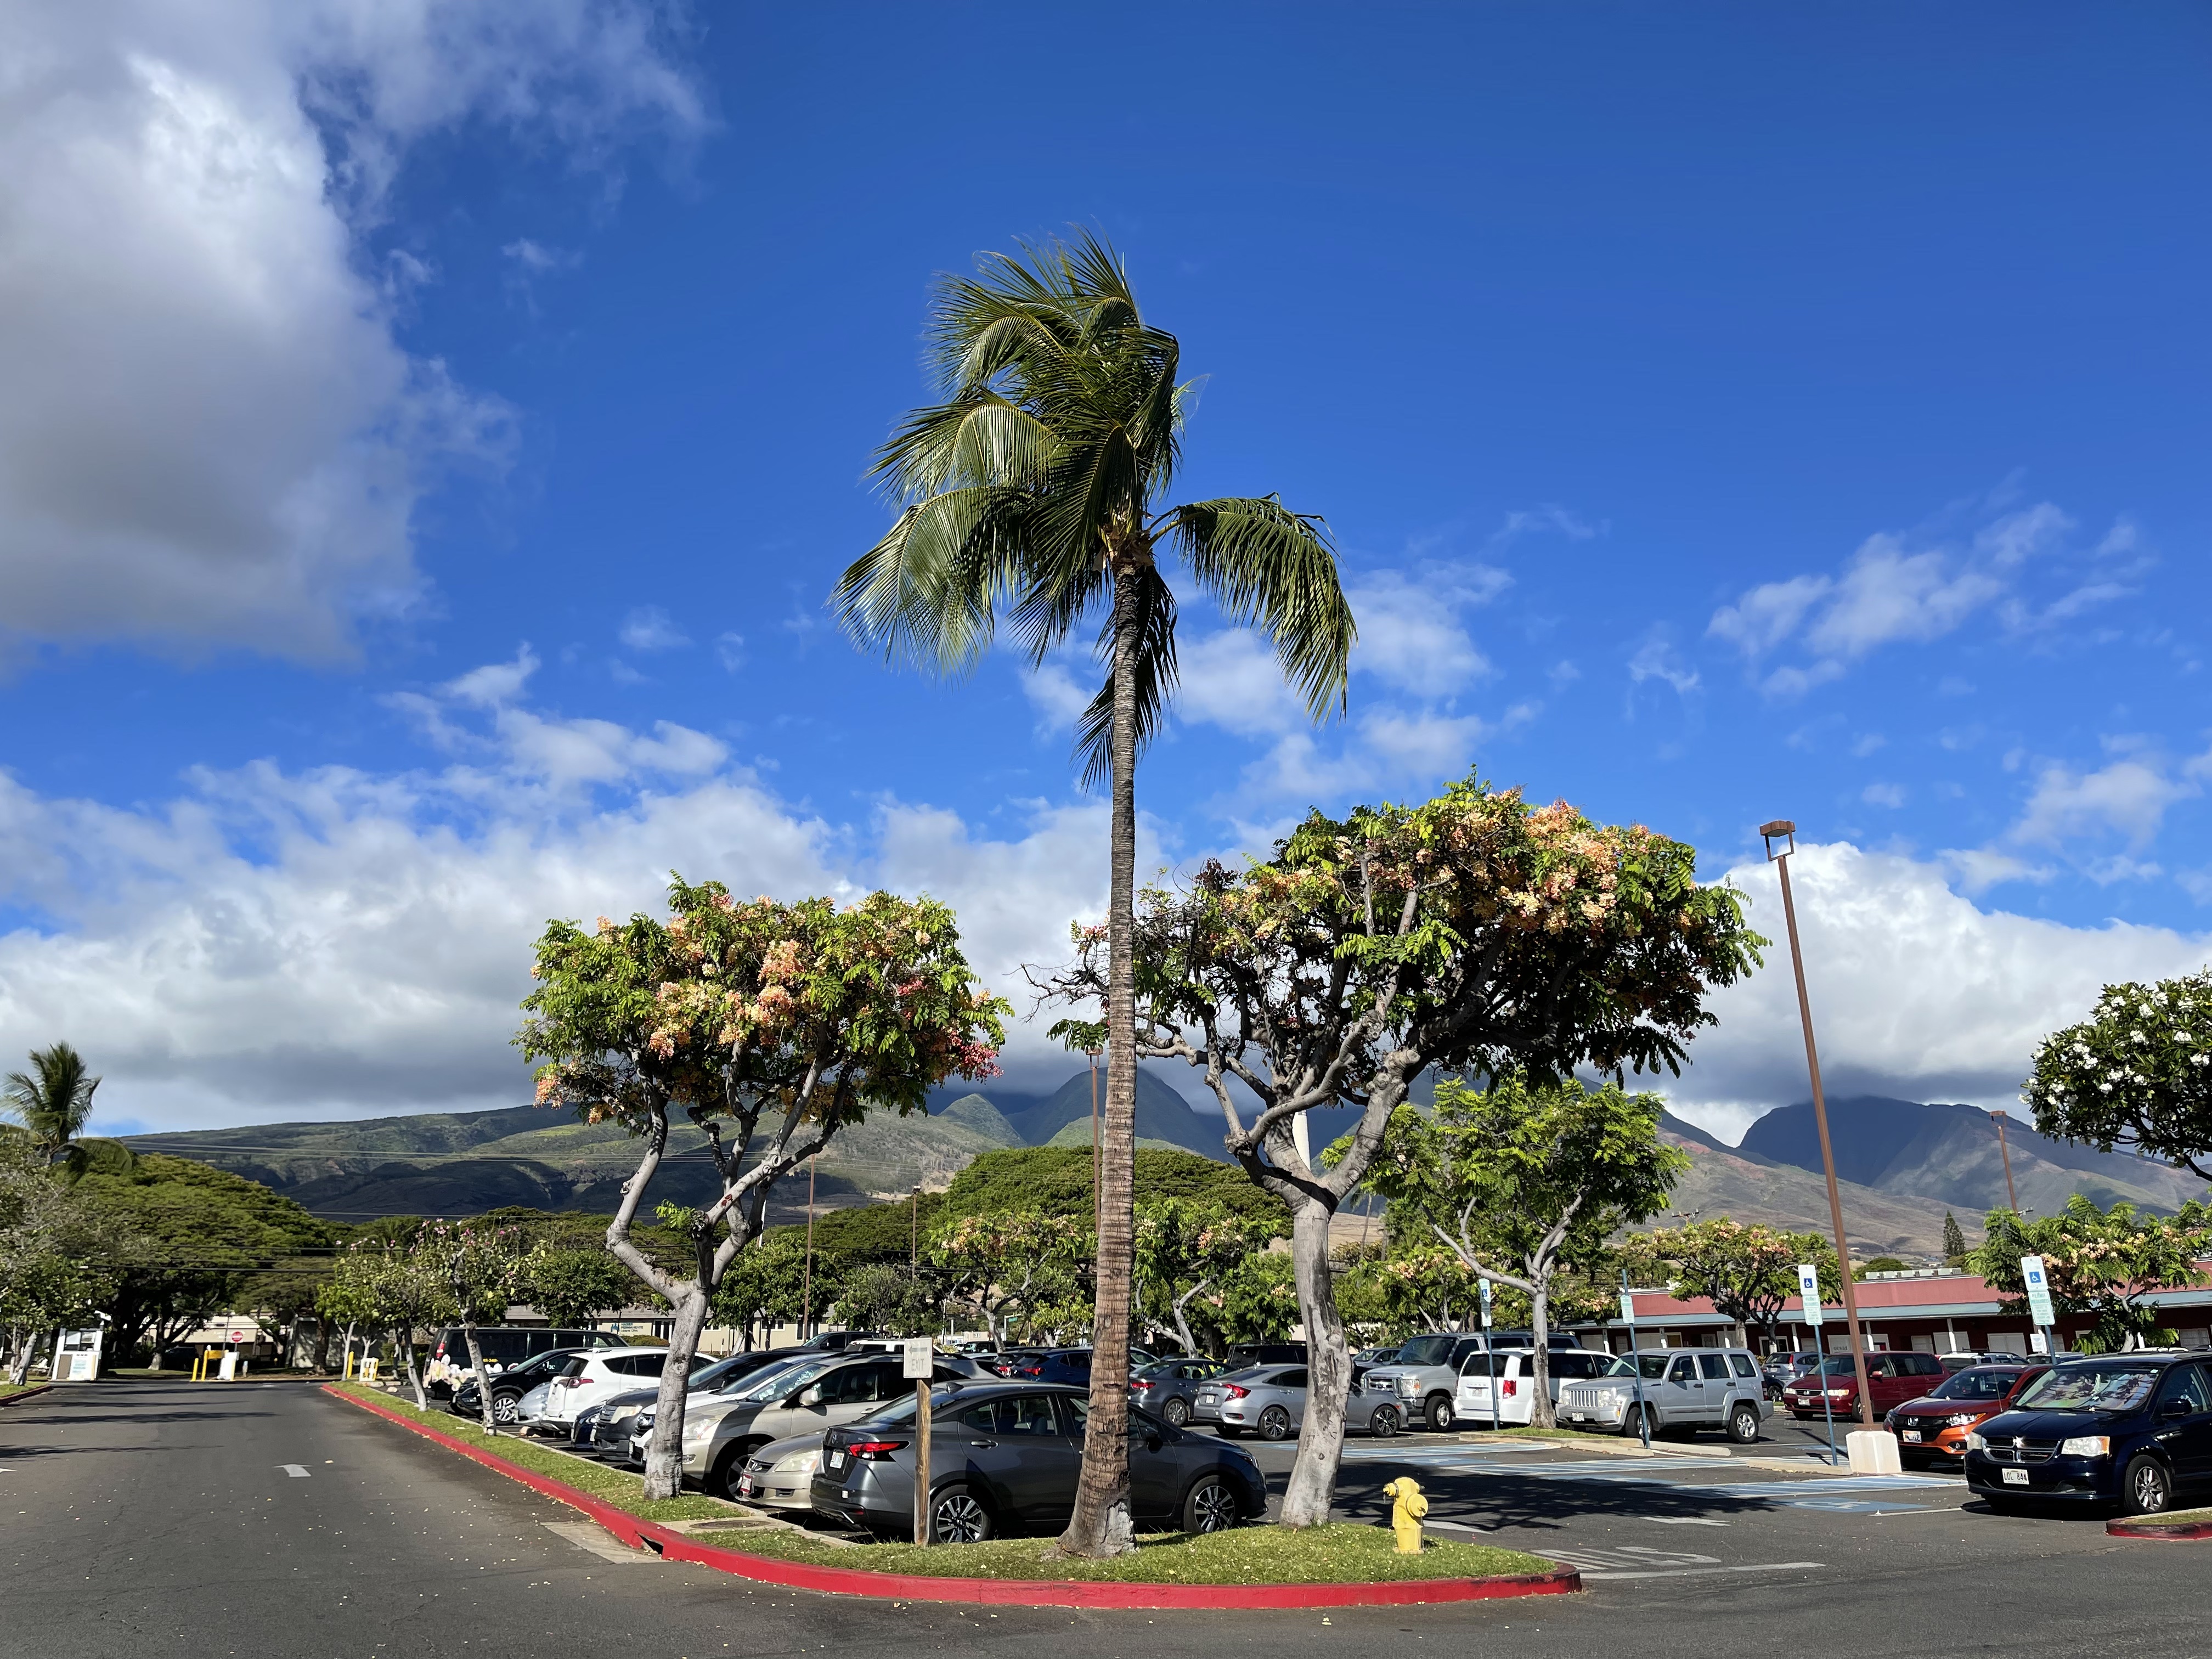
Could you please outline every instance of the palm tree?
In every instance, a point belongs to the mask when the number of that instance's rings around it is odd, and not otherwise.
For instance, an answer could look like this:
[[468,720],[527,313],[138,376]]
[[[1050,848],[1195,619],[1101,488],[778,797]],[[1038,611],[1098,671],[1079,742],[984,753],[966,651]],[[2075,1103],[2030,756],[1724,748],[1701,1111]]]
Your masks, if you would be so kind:
[[904,507],[888,534],[843,574],[832,601],[855,640],[944,675],[964,672],[988,650],[1002,612],[1031,665],[1041,664],[1091,612],[1104,611],[1096,648],[1107,674],[1076,730],[1085,783],[1110,782],[1109,969],[1105,1028],[1109,1052],[1090,1425],[1077,1505],[1060,1547],[1069,1554],[1115,1554],[1133,1547],[1127,1500],[1126,1355],[1131,1305],[1135,1084],[1132,935],[1137,753],[1156,734],[1176,682],[1176,600],[1156,557],[1163,543],[1180,556],[1191,581],[1236,624],[1260,627],[1316,720],[1342,708],[1354,628],[1325,526],[1265,495],[1163,506],[1195,386],[1178,380],[1178,341],[1143,320],[1121,258],[1100,238],[1079,231],[1071,240],[981,257],[975,278],[941,277],[934,291],[928,342],[944,401],[912,412],[877,453],[872,472]]
[[59,1042],[29,1054],[33,1073],[11,1073],[0,1092],[0,1106],[29,1131],[35,1148],[51,1162],[59,1160],[74,1175],[82,1173],[86,1160],[83,1149],[75,1144],[91,1117],[94,1097],[101,1079],[88,1076],[83,1058],[67,1042]]

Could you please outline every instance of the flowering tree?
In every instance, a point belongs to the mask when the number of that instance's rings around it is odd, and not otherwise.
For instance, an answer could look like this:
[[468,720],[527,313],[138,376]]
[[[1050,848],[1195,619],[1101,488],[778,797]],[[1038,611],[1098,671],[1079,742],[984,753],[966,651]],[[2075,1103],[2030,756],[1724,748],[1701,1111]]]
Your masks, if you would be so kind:
[[1233,1212],[1221,1203],[1170,1197],[1142,1203],[1137,1208],[1134,1243],[1138,1314],[1152,1332],[1171,1329],[1187,1354],[1200,1352],[1188,1316],[1191,1303],[1210,1289],[1217,1291],[1242,1262],[1266,1247],[1267,1233],[1250,1218]]
[[517,1229],[450,1224],[441,1220],[425,1223],[409,1247],[409,1255],[426,1275],[442,1278],[470,1352],[471,1373],[477,1383],[482,1424],[487,1433],[497,1434],[489,1379],[484,1367],[477,1328],[480,1323],[500,1323],[519,1293],[524,1266]]
[[[759,1232],[771,1186],[876,1106],[907,1113],[923,1109],[928,1088],[948,1079],[993,1076],[1006,1004],[978,990],[946,906],[878,892],[842,910],[830,898],[736,902],[720,883],[693,884],[674,878],[666,922],[640,915],[620,926],[602,917],[594,930],[554,921],[538,940],[520,1045],[536,1061],[539,1103],[573,1108],[587,1121],[618,1121],[641,1142],[641,1157],[607,1233],[608,1249],[671,1307],[674,1316],[644,1480],[648,1498],[678,1492],[685,1382],[715,1287],[741,1249]],[[672,1115],[680,1113],[702,1131],[721,1188],[714,1201],[684,1215],[693,1254],[688,1274],[656,1264],[630,1236],[639,1207],[666,1152]]]
[[17,1385],[26,1380],[39,1337],[64,1325],[82,1323],[110,1297],[113,1282],[99,1264],[118,1254],[114,1229],[67,1184],[64,1173],[50,1168],[51,1152],[21,1131],[0,1128],[0,1332],[4,1332],[6,1376]]
[[2021,1096],[2041,1133],[2112,1151],[2117,1145],[2185,1165],[2200,1177],[2212,1182],[2212,973],[2202,972],[2146,986],[2131,982],[2105,987],[2091,1019],[2054,1033],[2039,1047]]
[[428,1410],[428,1401],[414,1348],[415,1331],[442,1323],[459,1314],[443,1263],[434,1254],[392,1239],[357,1239],[334,1264],[331,1281],[318,1306],[331,1317],[386,1335],[400,1360],[418,1409]]
[[1016,1328],[1027,1334],[1055,1313],[1064,1323],[1067,1308],[1079,1308],[1097,1245],[1092,1231],[1038,1209],[960,1216],[944,1227],[932,1241],[928,1260],[943,1274],[949,1297],[973,1305],[995,1340],[1003,1342]]
[[2076,1193],[2061,1213],[2028,1222],[2004,1209],[1989,1212],[1985,1242],[1966,1257],[1969,1267],[1998,1291],[2014,1298],[2010,1312],[2027,1309],[2020,1258],[2031,1253],[2043,1257],[2055,1313],[2093,1316],[2097,1325],[2083,1343],[2103,1352],[2175,1340],[2155,1310],[2141,1300],[2150,1291],[2200,1284],[2204,1277],[2195,1264],[2212,1253],[2212,1209],[2191,1201],[2173,1217],[2142,1214],[2124,1201],[2102,1211],[2087,1196]]
[[517,1279],[526,1297],[556,1328],[581,1328],[589,1321],[622,1307],[636,1294],[636,1284],[627,1269],[603,1249],[565,1247],[549,1241],[540,1241],[520,1262]]
[[[1267,859],[1238,873],[1210,861],[1186,887],[1148,889],[1135,918],[1138,1054],[1182,1060],[1200,1073],[1224,1113],[1225,1146],[1251,1180],[1289,1206],[1300,1316],[1308,1333],[1312,1388],[1281,1516],[1285,1525],[1321,1525],[1328,1517],[1342,1442],[1351,1360],[1329,1280],[1329,1218],[1358,1186],[1414,1079],[1431,1066],[1492,1076],[1524,1067],[1537,1076],[1679,1067],[1687,1040],[1712,1020],[1703,999],[1755,966],[1759,939],[1742,921],[1741,894],[1695,881],[1693,849],[1641,828],[1599,826],[1563,802],[1538,808],[1471,777],[1419,806],[1360,807],[1340,821],[1314,813]],[[1074,963],[1036,981],[1048,999],[1093,1004],[1105,988],[1107,948],[1092,929],[1076,929]],[[1299,1152],[1292,1120],[1335,1101],[1362,1108],[1360,1120],[1324,1169]],[[1097,1028],[1066,1020],[1054,1030],[1080,1048]]]
[[1663,1279],[1676,1297],[1702,1297],[1744,1330],[1755,1324],[1774,1340],[1782,1307],[1799,1292],[1798,1263],[1815,1265],[1824,1299],[1838,1293],[1837,1264],[1833,1246],[1818,1232],[1790,1233],[1760,1224],[1740,1224],[1724,1216],[1632,1237],[1622,1249],[1631,1273],[1642,1280]]
[[1435,1236],[1472,1275],[1519,1291],[1529,1298],[1533,1376],[1532,1426],[1553,1425],[1547,1365],[1549,1315],[1556,1279],[1575,1261],[1602,1252],[1606,1238],[1623,1225],[1644,1222],[1665,1207],[1669,1189],[1690,1160],[1658,1137],[1659,1097],[1626,1095],[1615,1083],[1589,1091],[1577,1079],[1546,1085],[1514,1073],[1480,1092],[1451,1078],[1438,1082],[1432,1115],[1403,1106],[1393,1116],[1369,1182],[1390,1202],[1393,1232],[1419,1228]]

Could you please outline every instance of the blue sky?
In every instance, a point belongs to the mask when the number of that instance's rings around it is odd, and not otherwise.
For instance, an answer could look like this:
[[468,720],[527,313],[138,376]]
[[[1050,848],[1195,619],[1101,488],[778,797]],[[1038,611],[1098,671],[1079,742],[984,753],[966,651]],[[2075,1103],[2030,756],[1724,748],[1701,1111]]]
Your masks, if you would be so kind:
[[[543,916],[643,904],[670,866],[747,885],[925,884],[962,904],[982,963],[1001,977],[1103,897],[1103,840],[1069,767],[1066,718],[1096,672],[1079,653],[1034,676],[1009,654],[945,687],[856,654],[822,608],[830,582],[887,522],[861,473],[894,417],[926,396],[918,342],[931,274],[1079,221],[1109,234],[1204,387],[1181,494],[1276,492],[1334,526],[1364,632],[1346,720],[1309,729],[1247,640],[1187,611],[1183,712],[1139,781],[1158,858],[1256,848],[1307,805],[1425,793],[1468,769],[1695,842],[1711,875],[1754,857],[1762,818],[1800,823],[1816,990],[1844,1083],[1923,1098],[2008,1098],[2032,1041],[2111,978],[2199,966],[2212,921],[2207,615],[2209,16],[2191,7],[1536,8],[1139,8],[1103,46],[1085,19],[1025,10],[550,5],[538,18],[459,5],[378,26],[332,4],[224,7],[216,44],[153,6],[41,21],[60,71],[0,131],[18,236],[38,239],[0,333],[20,371],[0,423],[0,1042],[70,1036],[109,1070],[110,1122],[167,1124],[500,1103],[524,947]],[[1728,1000],[1679,1103],[1726,1127],[1797,1088],[1774,974]],[[1019,1077],[1054,1071],[1033,1032],[1009,1054]],[[1739,877],[1778,933],[1765,872]]]

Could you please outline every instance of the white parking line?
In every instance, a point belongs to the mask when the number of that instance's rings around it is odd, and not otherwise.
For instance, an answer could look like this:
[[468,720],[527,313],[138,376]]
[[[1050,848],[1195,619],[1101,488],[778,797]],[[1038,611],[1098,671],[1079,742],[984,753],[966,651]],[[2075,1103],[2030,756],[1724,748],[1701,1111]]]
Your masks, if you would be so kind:
[[1665,1577],[1787,1571],[1818,1570],[1826,1564],[1809,1561],[1771,1564],[1672,1569],[1582,1571],[1583,1581],[1616,1581]]
[[650,1551],[633,1550],[623,1545],[596,1523],[588,1522],[542,1522],[541,1525],[569,1542],[602,1559],[624,1565],[659,1563],[661,1558]]
[[294,1478],[310,1478],[310,1472],[305,1466],[295,1464],[286,1464],[279,1466],[288,1476]]

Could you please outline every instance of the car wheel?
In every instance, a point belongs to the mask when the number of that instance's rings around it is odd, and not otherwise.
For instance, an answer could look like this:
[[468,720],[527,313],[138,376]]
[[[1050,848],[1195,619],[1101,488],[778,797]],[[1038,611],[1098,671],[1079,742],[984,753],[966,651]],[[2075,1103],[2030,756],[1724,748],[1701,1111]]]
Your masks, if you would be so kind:
[[1216,1533],[1236,1526],[1241,1518],[1236,1492],[1218,1475],[1202,1476],[1186,1496],[1182,1510],[1182,1530],[1192,1534]]
[[1729,1440],[1736,1444],[1748,1444],[1755,1443],[1759,1437],[1759,1419],[1756,1408],[1747,1403],[1739,1403],[1731,1412],[1728,1419],[1727,1431]]
[[1180,1398],[1170,1398],[1163,1407],[1162,1416],[1170,1425],[1177,1428],[1184,1427],[1189,1420],[1190,1412],[1188,1402]]
[[743,1502],[738,1489],[750,1449],[739,1445],[732,1445],[726,1449],[715,1462],[705,1486],[709,1493],[732,1502]]
[[1370,1416],[1369,1425],[1370,1435],[1379,1438],[1391,1437],[1398,1432],[1401,1426],[1399,1413],[1395,1406],[1384,1405],[1377,1407]]
[[1453,1401],[1449,1395],[1438,1395],[1431,1397],[1426,1405],[1424,1417],[1429,1430],[1438,1432],[1449,1431],[1455,1425],[1456,1419]]
[[1258,1421],[1258,1430],[1262,1438],[1270,1442],[1279,1442],[1288,1437],[1292,1429],[1289,1414],[1282,1407],[1270,1407],[1262,1412]]
[[2139,1455],[2130,1462],[2124,1474],[2122,1483],[2122,1507],[2126,1513],[2136,1515],[2155,1514],[2170,1509],[2172,1500],[2172,1478],[2164,1464],[2148,1455]]
[[520,1397],[512,1394],[502,1393],[493,1395],[493,1415],[495,1422],[502,1425],[512,1425],[519,1419]]
[[956,1483],[944,1487],[933,1498],[931,1522],[934,1540],[942,1543],[978,1543],[993,1537],[994,1527],[990,1513],[966,1486]]
[[1656,1435],[1657,1431],[1656,1419],[1652,1419],[1648,1407],[1631,1406],[1625,1413],[1621,1433],[1625,1438],[1641,1439]]

